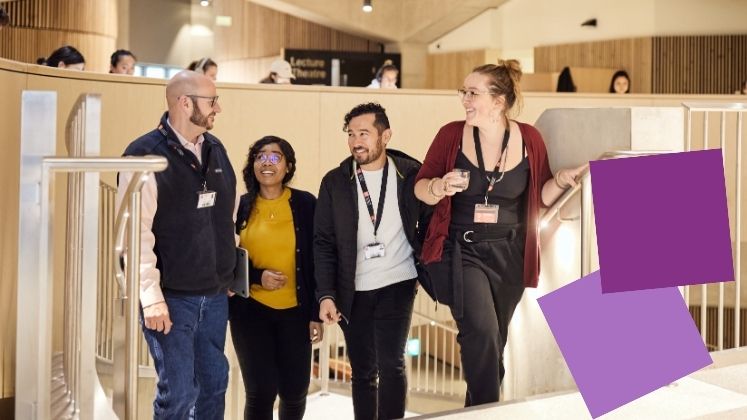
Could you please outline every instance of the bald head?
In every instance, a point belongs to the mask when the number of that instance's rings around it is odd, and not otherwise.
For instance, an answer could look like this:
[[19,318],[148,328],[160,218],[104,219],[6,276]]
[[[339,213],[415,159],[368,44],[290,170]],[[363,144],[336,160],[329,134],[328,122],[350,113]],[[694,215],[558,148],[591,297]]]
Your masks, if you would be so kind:
[[211,79],[204,75],[193,71],[185,70],[178,73],[170,79],[166,87],[166,98],[169,109],[171,109],[177,104],[177,100],[180,96],[197,94],[198,95],[209,95],[211,88],[214,93],[214,84]]

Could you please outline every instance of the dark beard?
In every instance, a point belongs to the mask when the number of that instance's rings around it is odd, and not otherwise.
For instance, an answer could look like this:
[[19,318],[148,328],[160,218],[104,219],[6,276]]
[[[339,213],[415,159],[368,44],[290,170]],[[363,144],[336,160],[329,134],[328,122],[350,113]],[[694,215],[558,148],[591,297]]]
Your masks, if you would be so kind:
[[201,127],[205,128],[207,130],[211,130],[213,127],[209,120],[210,117],[215,115],[214,113],[208,114],[210,115],[205,115],[200,112],[197,107],[197,103],[193,100],[193,112],[190,117],[190,121],[194,124]]
[[377,147],[375,151],[369,149],[367,158],[358,157],[353,155],[354,159],[358,165],[363,165],[368,164],[375,161],[380,158],[384,150],[383,146],[383,142],[379,139],[376,145]]

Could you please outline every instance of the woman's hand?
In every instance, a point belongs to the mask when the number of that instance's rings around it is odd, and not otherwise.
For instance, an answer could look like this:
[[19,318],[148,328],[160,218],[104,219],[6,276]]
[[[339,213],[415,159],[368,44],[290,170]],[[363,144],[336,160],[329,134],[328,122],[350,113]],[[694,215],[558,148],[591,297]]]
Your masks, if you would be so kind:
[[461,192],[465,190],[467,186],[464,185],[464,181],[460,173],[456,171],[452,171],[445,174],[441,179],[436,181],[433,186],[434,190],[438,187],[440,192],[448,196],[452,196],[459,192]]
[[314,344],[322,341],[323,337],[324,330],[323,328],[323,324],[319,322],[311,321],[309,325],[310,340],[312,344]]
[[588,163],[575,168],[560,169],[555,175],[555,181],[559,187],[565,189],[576,186],[582,173],[589,168],[589,164]]
[[264,289],[269,290],[275,290],[279,289],[283,287],[287,281],[287,277],[281,272],[276,272],[268,270],[264,270],[262,274],[261,280],[261,284]]

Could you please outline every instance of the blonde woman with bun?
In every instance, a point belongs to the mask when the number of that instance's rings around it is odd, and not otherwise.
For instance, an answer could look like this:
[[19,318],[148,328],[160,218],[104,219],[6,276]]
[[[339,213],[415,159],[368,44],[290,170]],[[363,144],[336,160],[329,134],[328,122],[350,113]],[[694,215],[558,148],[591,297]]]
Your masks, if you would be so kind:
[[504,375],[503,352],[506,344],[509,323],[525,287],[537,287],[539,272],[539,207],[549,205],[576,182],[585,167],[561,170],[554,177],[549,166],[546,148],[540,133],[531,125],[511,119],[521,107],[520,79],[522,72],[516,59],[476,67],[466,78],[458,94],[465,111],[465,120],[452,122],[442,127],[433,141],[417,177],[415,193],[419,200],[436,207],[427,231],[421,259],[429,276],[420,282],[434,300],[449,305],[459,331],[457,339],[461,347],[461,362],[467,386],[465,407],[498,401],[501,381]]

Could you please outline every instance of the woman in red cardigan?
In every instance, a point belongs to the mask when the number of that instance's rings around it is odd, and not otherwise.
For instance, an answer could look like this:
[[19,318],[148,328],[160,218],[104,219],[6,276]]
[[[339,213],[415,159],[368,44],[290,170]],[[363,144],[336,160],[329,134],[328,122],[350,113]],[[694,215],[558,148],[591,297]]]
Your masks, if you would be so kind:
[[[449,305],[458,328],[462,365],[467,386],[466,407],[498,401],[500,384],[504,375],[502,356],[507,337],[509,322],[526,286],[536,288],[539,272],[538,220],[540,207],[551,203],[576,182],[585,167],[561,170],[552,176],[543,139],[534,127],[508,118],[521,102],[519,82],[522,73],[516,59],[475,68],[466,78],[459,94],[466,113],[465,121],[452,122],[442,127],[431,145],[417,178],[415,193],[420,200],[435,207],[422,252],[422,260],[430,276],[422,282],[424,287],[436,301]],[[465,171],[469,173],[469,183],[459,182]]]

